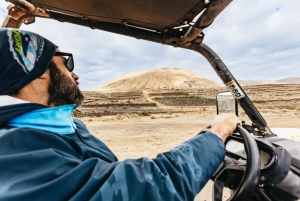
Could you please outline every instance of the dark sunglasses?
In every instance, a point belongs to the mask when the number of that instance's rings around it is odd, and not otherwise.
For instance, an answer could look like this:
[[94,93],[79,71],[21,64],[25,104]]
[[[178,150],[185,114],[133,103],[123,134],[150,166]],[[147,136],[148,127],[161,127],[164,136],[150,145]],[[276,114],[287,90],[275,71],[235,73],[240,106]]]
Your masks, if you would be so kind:
[[74,69],[74,64],[73,55],[71,53],[59,52],[55,52],[54,56],[62,56],[66,59],[66,63],[65,63],[69,72],[72,72]]

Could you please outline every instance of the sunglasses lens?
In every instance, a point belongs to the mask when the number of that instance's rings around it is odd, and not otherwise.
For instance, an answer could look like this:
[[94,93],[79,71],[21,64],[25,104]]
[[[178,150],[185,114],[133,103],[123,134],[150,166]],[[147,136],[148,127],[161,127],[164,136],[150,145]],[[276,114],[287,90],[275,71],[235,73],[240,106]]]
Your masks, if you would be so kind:
[[74,62],[72,57],[69,57],[67,61],[67,67],[70,72],[72,72],[74,68]]
[[65,59],[67,68],[71,73],[74,69],[74,62],[72,54],[68,53],[60,52],[55,52],[54,56],[63,56]]

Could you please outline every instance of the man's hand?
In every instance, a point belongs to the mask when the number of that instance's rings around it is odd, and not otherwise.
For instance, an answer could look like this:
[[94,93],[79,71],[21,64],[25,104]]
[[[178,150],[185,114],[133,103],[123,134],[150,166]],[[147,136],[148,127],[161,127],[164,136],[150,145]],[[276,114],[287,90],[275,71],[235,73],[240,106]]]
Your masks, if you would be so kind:
[[235,130],[238,124],[239,125],[241,126],[242,124],[240,120],[236,115],[232,114],[222,114],[216,116],[211,125],[211,128],[207,131],[210,131],[216,134],[221,137],[222,141],[225,142],[226,138],[232,134]]

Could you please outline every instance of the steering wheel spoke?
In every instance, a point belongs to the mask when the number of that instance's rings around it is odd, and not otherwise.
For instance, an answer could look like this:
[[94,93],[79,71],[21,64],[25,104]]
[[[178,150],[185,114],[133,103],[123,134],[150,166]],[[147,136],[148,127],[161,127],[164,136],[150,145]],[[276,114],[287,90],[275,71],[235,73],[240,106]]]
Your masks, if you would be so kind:
[[224,160],[212,177],[211,179],[214,180],[218,177],[219,178],[221,174],[222,174],[228,170],[228,171],[232,170],[236,170],[245,171],[246,169],[246,164],[242,164],[239,162],[230,158],[227,156],[226,155]]
[[213,176],[212,179],[214,181],[213,194],[213,201],[221,201],[223,194],[223,187],[229,187],[230,189],[234,189],[234,192],[228,201],[237,201],[241,200],[245,201],[249,199],[254,192],[258,184],[260,173],[260,158],[256,142],[255,141],[246,130],[239,126],[237,128],[244,140],[245,151],[247,155],[247,160],[246,164],[241,163],[241,161],[237,161],[226,156],[223,162]]

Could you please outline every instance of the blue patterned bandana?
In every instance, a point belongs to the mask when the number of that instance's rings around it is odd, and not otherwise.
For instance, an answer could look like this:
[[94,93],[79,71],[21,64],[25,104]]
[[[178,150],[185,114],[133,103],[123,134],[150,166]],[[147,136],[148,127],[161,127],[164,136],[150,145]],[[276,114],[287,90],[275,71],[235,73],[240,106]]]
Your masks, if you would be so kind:
[[0,29],[0,95],[9,95],[15,93],[20,89],[35,79],[41,76],[47,69],[57,48],[53,43],[42,37],[34,33],[26,31],[14,29]]

